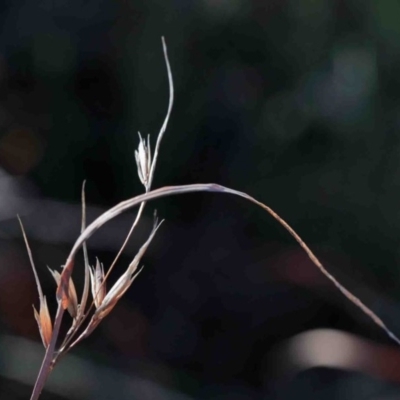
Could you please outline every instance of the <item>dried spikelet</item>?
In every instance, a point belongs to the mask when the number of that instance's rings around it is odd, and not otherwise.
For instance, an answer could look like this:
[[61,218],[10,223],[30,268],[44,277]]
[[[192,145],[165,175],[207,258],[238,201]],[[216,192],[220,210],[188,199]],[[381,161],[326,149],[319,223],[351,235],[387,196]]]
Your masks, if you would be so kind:
[[139,250],[134,259],[130,264],[125,272],[117,281],[112,287],[103,300],[100,306],[97,308],[93,317],[101,319],[105,317],[114,307],[123,294],[127,291],[136,277],[137,277],[141,270],[137,271],[138,266],[141,259],[146,251],[154,236],[162,222],[159,225],[156,220],[152,231],[149,237]]
[[123,295],[129,288],[137,276],[139,275],[143,268],[143,265],[141,268],[133,273],[133,275],[130,275],[125,272],[118,280],[110,291],[104,299],[102,304],[97,308],[93,317],[94,319],[98,319],[100,320],[106,317],[112,310]]
[[152,232],[149,237],[139,250],[137,254],[125,272],[117,281],[103,299],[100,305],[96,306],[96,310],[91,319],[87,327],[72,345],[72,346],[91,334],[96,327],[98,326],[102,319],[110,313],[121,297],[131,285],[134,280],[141,271],[143,267],[138,270],[137,268],[140,261],[152,240],[162,222],[158,224],[156,219]]
[[60,276],[60,280],[57,287],[56,293],[57,301],[60,302],[64,310],[69,307],[71,301],[69,293],[69,284],[74,264],[74,260],[69,258],[63,268],[63,270]]
[[47,348],[50,344],[52,333],[52,323],[49,312],[47,303],[45,295],[40,302],[40,307],[39,314],[33,305],[35,319],[38,324],[40,334],[44,347]]
[[53,330],[52,327],[52,323],[50,315],[47,304],[46,298],[43,294],[42,288],[40,282],[34,263],[32,254],[26,234],[21,220],[18,215],[18,218],[29,257],[30,262],[33,272],[38,291],[40,304],[39,314],[33,305],[35,319],[38,324],[40,334],[45,348],[49,346],[51,339]]
[[[77,293],[72,278],[69,279],[68,296],[69,300],[67,308],[69,313],[70,314],[72,318],[76,318],[78,311],[78,302]],[[61,280],[61,276],[59,272],[55,270],[50,270],[52,269],[48,268],[54,279],[58,287],[60,284]]]
[[147,143],[141,136],[139,131],[139,143],[138,150],[135,151],[135,157],[138,170],[138,174],[139,178],[143,185],[147,188],[149,180],[149,176],[151,167],[151,154],[149,136],[149,134],[147,138]]
[[106,285],[104,281],[104,275],[105,277],[104,271],[103,264],[100,263],[98,259],[97,259],[95,268],[91,267],[89,268],[90,273],[91,289],[94,302],[97,309],[100,306],[106,294]]

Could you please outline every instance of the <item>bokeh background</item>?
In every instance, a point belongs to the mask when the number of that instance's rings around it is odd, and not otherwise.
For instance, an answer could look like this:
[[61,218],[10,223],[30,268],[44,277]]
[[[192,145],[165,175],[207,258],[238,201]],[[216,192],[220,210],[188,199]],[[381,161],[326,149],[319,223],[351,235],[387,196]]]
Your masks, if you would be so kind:
[[[214,182],[245,191],[269,205],[292,225],[334,275],[382,317],[396,334],[400,332],[400,3],[395,0],[145,0],[37,0],[3,1],[0,14],[0,351],[1,399],[28,399],[43,353],[31,306],[39,301],[16,215],[23,219],[50,307],[55,311],[54,283],[45,266],[60,267],[80,230],[80,193],[85,179],[89,221],[116,203],[142,192],[133,155],[138,143],[138,132],[151,135],[152,147],[167,110],[168,85],[160,38],[166,36],[177,98],[161,150],[154,187],[201,182]],[[124,298],[93,335],[62,360],[49,381],[42,399],[216,399],[285,399],[400,399],[400,349],[322,276],[291,237],[263,211],[234,197],[214,194],[194,194],[152,202],[110,280],[115,281],[151,229],[154,208],[166,220],[144,258],[145,269]],[[100,230],[89,243],[91,264],[97,257],[108,267],[135,218],[132,210]],[[82,260],[78,261],[73,279],[82,288]]]

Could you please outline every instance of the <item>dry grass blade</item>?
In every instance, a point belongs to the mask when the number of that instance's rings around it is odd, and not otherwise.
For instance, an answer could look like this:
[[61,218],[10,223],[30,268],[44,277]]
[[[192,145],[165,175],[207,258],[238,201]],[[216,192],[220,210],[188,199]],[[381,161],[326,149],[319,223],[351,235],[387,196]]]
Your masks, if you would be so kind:
[[291,234],[307,254],[310,259],[327,278],[353,303],[358,307],[386,332],[390,338],[400,344],[400,340],[397,336],[393,334],[378,316],[347,289],[341,284],[337,280],[333,275],[329,273],[316,256],[295,231],[291,228],[289,224],[285,221],[269,207],[245,193],[216,184],[193,184],[189,185],[164,187],[132,198],[118,204],[103,214],[90,224],[76,241],[71,251],[67,261],[72,262],[76,253],[84,241],[88,239],[96,231],[107,222],[123,212],[133,207],[145,202],[162,197],[194,192],[215,192],[232,194],[243,198],[257,205],[265,210]]
[[34,263],[32,254],[27,237],[26,233],[23,226],[22,222],[19,216],[17,216],[20,225],[24,240],[28,255],[33,272],[40,300],[42,302],[43,297],[43,293],[40,282]]

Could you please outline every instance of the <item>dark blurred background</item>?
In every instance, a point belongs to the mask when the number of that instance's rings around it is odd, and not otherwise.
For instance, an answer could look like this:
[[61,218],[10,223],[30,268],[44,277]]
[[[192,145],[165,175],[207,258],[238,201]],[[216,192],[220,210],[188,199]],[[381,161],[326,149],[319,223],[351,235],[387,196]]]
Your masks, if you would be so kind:
[[[393,0],[235,0],[15,1],[3,1],[0,13],[0,355],[1,399],[28,399],[43,353],[31,303],[38,304],[36,288],[16,216],[22,217],[51,310],[55,311],[54,283],[46,267],[59,268],[80,231],[80,190],[85,178],[89,221],[120,201],[144,191],[137,176],[134,152],[138,144],[138,133],[150,134],[153,147],[168,104],[168,84],[160,37],[166,37],[175,86],[176,101],[161,150],[153,187],[211,181],[242,190],[269,205],[293,226],[333,274],[381,317],[395,333],[400,334],[400,2]],[[194,194],[150,202],[140,225],[110,279],[115,282],[150,231],[155,207],[165,222],[144,257],[145,269],[120,303],[92,335],[59,364],[48,383],[43,399],[220,399],[400,399],[400,349],[321,275],[288,233],[259,208],[228,195]],[[132,210],[105,226],[89,243],[91,264],[97,257],[108,267],[135,218]],[[79,292],[82,287],[82,259],[73,273]]]

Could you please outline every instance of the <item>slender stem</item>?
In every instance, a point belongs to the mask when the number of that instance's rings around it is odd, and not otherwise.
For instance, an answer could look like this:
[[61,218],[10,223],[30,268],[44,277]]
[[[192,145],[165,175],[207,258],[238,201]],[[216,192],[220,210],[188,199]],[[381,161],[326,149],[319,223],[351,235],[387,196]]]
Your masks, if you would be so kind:
[[168,106],[167,113],[162,126],[159,132],[157,139],[156,145],[154,150],[153,159],[150,171],[148,185],[147,189],[149,190],[152,184],[156,165],[157,160],[160,146],[162,140],[168,124],[172,109],[174,100],[174,90],[173,79],[170,65],[167,50],[167,48],[164,37],[162,37],[162,41],[163,47],[164,57],[167,69],[168,80],[169,86],[169,101]]
[[130,238],[140,219],[145,206],[146,202],[142,202],[139,209],[135,219],[125,240],[113,261],[105,276],[104,280],[101,285],[104,285],[108,277],[115,265],[126,246]]

